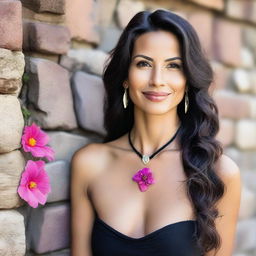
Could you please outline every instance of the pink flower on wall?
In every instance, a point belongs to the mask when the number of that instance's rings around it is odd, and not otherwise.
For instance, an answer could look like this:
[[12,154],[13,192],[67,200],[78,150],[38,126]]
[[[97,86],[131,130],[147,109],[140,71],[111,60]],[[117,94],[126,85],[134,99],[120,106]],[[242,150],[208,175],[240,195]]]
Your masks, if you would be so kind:
[[45,157],[50,161],[54,160],[54,153],[53,149],[45,145],[49,142],[49,137],[46,133],[42,131],[40,127],[34,123],[30,126],[25,126],[24,131],[21,142],[24,150],[26,152],[31,152],[32,155],[36,157]]
[[133,181],[137,182],[140,190],[141,191],[143,192],[147,190],[149,186],[150,185],[155,183],[152,172],[151,172],[150,168],[144,168],[140,170],[132,177],[132,178]]
[[41,160],[37,161],[28,160],[27,164],[26,164],[24,172],[22,174],[20,184],[18,188],[18,193],[22,199],[23,199],[28,202],[29,205],[34,208],[38,207],[38,203],[42,204],[43,206],[46,202],[47,198],[47,194],[51,192],[51,189],[48,175],[44,168],[45,166],[45,162]]

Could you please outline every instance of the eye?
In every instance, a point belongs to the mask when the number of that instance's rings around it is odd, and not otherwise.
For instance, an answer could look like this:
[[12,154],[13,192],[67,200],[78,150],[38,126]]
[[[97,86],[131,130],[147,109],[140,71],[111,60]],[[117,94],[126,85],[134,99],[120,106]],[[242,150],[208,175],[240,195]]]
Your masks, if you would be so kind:
[[140,61],[135,65],[138,67],[150,67],[150,64],[148,62],[144,61]]
[[171,63],[167,66],[173,68],[181,69],[181,65],[180,65],[176,63]]

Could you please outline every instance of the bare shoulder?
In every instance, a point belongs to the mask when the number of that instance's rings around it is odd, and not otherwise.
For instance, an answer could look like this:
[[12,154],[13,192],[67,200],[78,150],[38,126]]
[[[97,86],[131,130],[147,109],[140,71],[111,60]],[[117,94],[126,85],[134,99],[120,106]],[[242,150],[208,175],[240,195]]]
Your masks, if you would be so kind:
[[235,180],[240,180],[240,170],[237,164],[228,156],[224,154],[222,154],[216,163],[216,171],[219,176],[224,182],[224,183],[228,183]]
[[75,152],[72,158],[72,171],[80,173],[76,175],[78,175],[82,178],[86,178],[88,180],[98,173],[103,167],[104,169],[105,164],[108,159],[108,151],[107,146],[103,143],[91,143],[81,148]]

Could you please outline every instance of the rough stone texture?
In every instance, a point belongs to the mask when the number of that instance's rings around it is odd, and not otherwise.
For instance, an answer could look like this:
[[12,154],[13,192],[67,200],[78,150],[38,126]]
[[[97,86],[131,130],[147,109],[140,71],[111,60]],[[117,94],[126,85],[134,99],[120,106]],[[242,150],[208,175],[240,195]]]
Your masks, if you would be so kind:
[[256,149],[256,121],[250,120],[245,120],[240,120],[237,122],[236,129],[236,137],[235,139],[237,147],[243,150]]
[[25,64],[24,57],[23,53],[18,51],[12,51],[5,49],[0,49],[0,78],[5,79],[19,79],[21,78],[23,73],[24,73],[24,68]]
[[25,230],[24,223],[24,219],[22,215],[15,210],[1,210],[0,213],[0,225],[1,229],[0,236],[0,255],[7,256],[21,256],[25,255],[26,247]]
[[239,220],[244,219],[248,219],[252,217],[253,217],[256,212],[256,195],[253,191],[249,189],[244,185],[242,187],[240,211],[239,214]]
[[233,18],[241,19],[244,20],[256,23],[256,2],[253,0],[248,0],[244,1],[238,0],[228,0],[226,6],[226,11],[227,15]]
[[68,203],[57,203],[55,204],[48,204],[43,207],[32,209],[31,214],[28,225],[28,234],[27,238],[30,245],[29,247],[36,253],[44,253],[69,247],[69,236],[70,222],[69,218],[70,214],[70,208]]
[[194,11],[189,12],[188,17],[187,15],[188,20],[196,30],[203,48],[207,56],[207,57],[211,58],[212,56],[212,39],[213,41],[212,35],[213,17],[212,13],[204,11],[196,11],[192,10]]
[[232,66],[237,66],[241,65],[242,58],[241,55],[242,38],[241,33],[241,29],[239,25],[234,23],[230,21],[219,18],[215,18],[213,25],[214,24],[213,32],[215,36],[213,38],[213,49],[214,55],[217,60],[222,62],[225,64]]
[[72,85],[73,88],[75,108],[79,125],[83,128],[89,130],[97,132],[101,134],[105,134],[105,130],[103,126],[104,118],[103,110],[104,96],[105,91],[103,85],[102,79],[92,75],[79,71],[74,74]]
[[0,42],[0,48],[4,48],[14,50],[20,50],[22,47],[22,24],[21,9],[21,5],[20,1],[0,1],[0,29],[1,33]]
[[137,13],[145,10],[145,6],[143,2],[137,2],[129,0],[121,0],[118,5],[117,8],[117,13],[118,23],[121,28],[124,28],[128,23],[133,16]]
[[19,184],[21,175],[24,169],[25,165],[25,160],[21,152],[17,150],[15,150],[9,153],[1,154],[0,155],[0,208],[12,208],[21,206],[23,203],[22,199],[19,196],[17,192],[17,188]]
[[76,120],[73,108],[73,100],[70,85],[68,71],[57,64],[47,60],[32,58],[27,58],[27,68],[30,79],[29,80],[29,91],[28,96],[30,101],[34,106],[29,106],[29,108],[33,114],[34,119],[38,121],[42,128],[50,129],[61,128],[68,130],[76,128],[77,126]]
[[47,172],[49,176],[51,185],[51,189],[52,189],[48,196],[47,201],[48,202],[54,202],[64,200],[68,200],[70,197],[69,191],[70,181],[70,167],[68,162],[66,161],[53,161],[55,162],[47,163],[45,169]]
[[70,35],[69,31],[66,27],[58,25],[50,25],[45,23],[35,22],[24,22],[25,32],[23,42],[24,40],[24,49],[27,50],[36,51],[44,53],[59,54],[65,54],[68,50],[70,46]]
[[33,11],[41,13],[42,12],[49,12],[59,14],[64,14],[65,12],[65,0],[21,0],[24,6],[25,6],[33,10]]
[[65,15],[54,14],[52,13],[47,12],[43,13],[37,13],[29,9],[24,6],[22,8],[22,13],[23,21],[26,20],[38,21],[43,22],[55,24],[63,24],[65,21]]
[[84,69],[90,72],[101,76],[103,71],[103,67],[106,60],[109,55],[104,52],[100,50],[86,49],[70,49],[68,52],[68,56],[76,60],[80,63],[81,63],[85,64]]
[[24,57],[23,53],[19,51],[11,51],[7,49],[0,49],[0,93],[5,94],[11,94],[17,96],[20,92],[22,85],[22,76],[24,72],[24,68],[25,64]]
[[227,146],[231,144],[232,144],[234,137],[234,122],[228,119],[221,119],[220,122],[220,130],[218,134],[217,135],[217,139],[224,145],[222,146]]
[[1,119],[0,132],[0,154],[2,153],[6,153],[16,149],[20,148],[20,143],[24,125],[24,121],[20,106],[20,102],[19,101],[15,96],[7,95],[0,95],[0,115]]
[[244,69],[239,69],[241,68],[234,70],[234,72],[232,74],[232,78],[235,88],[241,93],[247,93],[251,91],[251,85],[249,73]]
[[59,65],[60,63],[60,65],[68,70],[73,73],[74,72],[80,70],[82,70],[84,66],[84,64],[83,63],[79,63],[76,59],[65,55],[62,55],[60,59]]
[[256,227],[256,219],[254,218],[252,219],[239,221],[237,227],[237,233],[235,250],[240,252],[250,250],[255,250],[256,248],[256,231],[255,233]]
[[214,98],[218,107],[220,115],[220,117],[227,118],[238,119],[236,120],[243,118],[248,118],[251,116],[251,112],[250,97],[246,95],[240,95],[230,91],[226,91],[222,90],[224,91],[215,91],[213,95]]
[[66,23],[71,33],[71,38],[81,41],[86,41],[92,43],[98,43],[100,39],[99,34],[97,27],[98,21],[98,15],[96,5],[98,4],[92,0],[83,1],[85,0],[73,0],[71,1],[66,1],[66,7],[65,11],[66,15]]
[[206,0],[190,0],[190,1],[201,5],[207,7],[219,10],[223,10],[224,8],[224,0],[210,0],[204,1]]
[[56,160],[63,160],[70,161],[74,153],[79,149],[91,142],[90,139],[87,138],[83,136],[77,135],[72,134],[64,132],[49,132],[47,133],[50,137],[50,141],[49,144],[54,150],[56,154],[55,155]]

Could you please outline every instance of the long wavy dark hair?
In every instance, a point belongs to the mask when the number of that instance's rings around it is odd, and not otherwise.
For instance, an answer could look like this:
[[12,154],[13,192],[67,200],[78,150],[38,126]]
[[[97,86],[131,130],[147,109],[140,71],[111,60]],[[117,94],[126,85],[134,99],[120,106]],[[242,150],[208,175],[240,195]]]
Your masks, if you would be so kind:
[[181,55],[183,62],[183,67],[184,73],[187,79],[189,103],[189,107],[186,115],[184,112],[184,97],[177,107],[177,113],[181,122],[181,128],[177,137],[182,151],[182,162],[187,178],[184,182],[186,182],[187,195],[194,205],[196,213],[198,225],[198,236],[197,243],[203,254],[213,249],[219,250],[221,243],[221,238],[218,233],[214,222],[219,213],[216,207],[216,203],[224,194],[225,185],[215,172],[214,167],[215,163],[223,152],[221,144],[217,141],[215,137],[219,129],[219,125],[218,110],[214,101],[208,91],[209,87],[213,80],[213,72],[201,46],[198,36],[193,27],[183,18],[170,11],[160,9],[153,12],[143,11],[136,14],[130,21],[124,30],[115,48],[110,51],[110,56],[104,67],[103,78],[105,89],[104,124],[107,134],[103,141],[107,142],[118,138],[126,133],[132,128],[134,121],[133,113],[134,105],[130,100],[127,108],[123,109],[122,98],[124,91],[122,84],[128,78],[128,72],[135,40],[142,34],[147,32],[161,30],[168,31],[176,35],[181,47]]

